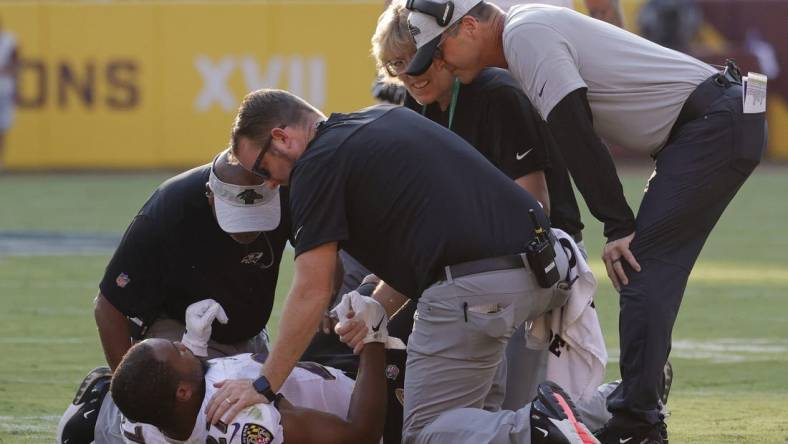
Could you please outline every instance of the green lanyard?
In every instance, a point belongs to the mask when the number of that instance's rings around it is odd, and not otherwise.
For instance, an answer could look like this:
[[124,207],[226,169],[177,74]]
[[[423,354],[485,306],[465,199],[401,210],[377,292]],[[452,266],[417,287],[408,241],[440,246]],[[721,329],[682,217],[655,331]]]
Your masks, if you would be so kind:
[[[451,100],[449,110],[448,129],[451,130],[455,111],[459,92],[460,86],[460,82],[458,78],[455,78],[453,83]],[[427,106],[428,105],[424,105],[422,109],[422,115],[426,116]]]

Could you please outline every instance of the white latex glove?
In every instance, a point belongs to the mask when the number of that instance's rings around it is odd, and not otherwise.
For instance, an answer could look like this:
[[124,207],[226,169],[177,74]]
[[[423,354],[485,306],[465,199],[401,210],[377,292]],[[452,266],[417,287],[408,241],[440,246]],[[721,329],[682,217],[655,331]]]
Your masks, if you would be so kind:
[[[382,305],[371,297],[364,296],[355,291],[344,294],[340,302],[330,313],[340,321],[334,329],[342,329],[343,323],[351,319],[362,322],[366,325],[367,332],[363,339],[362,343],[379,342],[384,344],[386,348],[395,349],[405,349],[405,345],[400,339],[393,337],[389,337],[387,328],[388,318]],[[354,312],[353,318],[348,318],[348,312]]]
[[227,324],[228,318],[225,312],[219,303],[212,299],[206,299],[192,304],[187,307],[185,315],[185,319],[186,329],[182,338],[181,343],[188,347],[196,356],[207,357],[207,345],[212,333],[212,324],[214,319],[223,324]]

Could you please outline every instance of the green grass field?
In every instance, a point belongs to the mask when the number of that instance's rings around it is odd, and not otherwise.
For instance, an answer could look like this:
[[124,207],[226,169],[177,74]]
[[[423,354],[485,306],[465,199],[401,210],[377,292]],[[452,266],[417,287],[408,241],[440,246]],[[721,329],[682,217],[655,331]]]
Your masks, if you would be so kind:
[[[672,443],[788,443],[788,234],[785,230],[788,217],[788,169],[764,166],[743,188],[714,231],[692,275],[674,333],[673,362],[676,378],[670,401],[669,429]],[[9,256],[0,251],[0,443],[52,441],[58,418],[73,395],[78,383],[88,370],[104,363],[92,317],[92,299],[109,256]],[[0,175],[0,231],[41,231],[120,234],[147,196],[169,173],[134,174],[58,174]],[[608,377],[615,378],[618,373],[617,297],[608,283],[599,259],[591,262],[600,281],[597,305],[611,354]],[[635,208],[649,171],[631,166],[622,174],[629,201]],[[586,244],[593,259],[598,257],[602,242],[600,225],[586,215]],[[276,303],[280,306],[289,285],[291,258],[286,257]],[[274,314],[273,331],[279,318]]]

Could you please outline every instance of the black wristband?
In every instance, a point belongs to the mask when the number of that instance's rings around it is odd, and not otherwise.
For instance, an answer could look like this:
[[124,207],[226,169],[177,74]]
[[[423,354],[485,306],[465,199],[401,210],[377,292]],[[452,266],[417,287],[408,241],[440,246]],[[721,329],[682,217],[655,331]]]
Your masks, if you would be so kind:
[[277,393],[274,398],[273,402],[271,403],[275,406],[274,407],[278,409],[279,407],[280,402],[285,399],[286,399],[283,394],[279,393]]
[[270,402],[275,402],[276,395],[271,388],[270,382],[265,376],[261,376],[253,382],[253,386],[256,391],[261,394]]

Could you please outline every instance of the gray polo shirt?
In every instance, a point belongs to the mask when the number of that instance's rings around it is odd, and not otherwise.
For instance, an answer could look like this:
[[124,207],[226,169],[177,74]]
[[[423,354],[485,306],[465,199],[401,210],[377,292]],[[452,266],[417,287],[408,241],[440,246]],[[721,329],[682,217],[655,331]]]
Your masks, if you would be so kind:
[[579,88],[586,88],[596,131],[605,140],[623,148],[650,154],[659,150],[664,144],[684,102],[697,85],[718,70],[685,54],[663,47],[615,26],[568,9],[536,4],[513,7],[507,14],[503,36],[503,46],[509,69],[545,120],[555,105],[569,93]]

